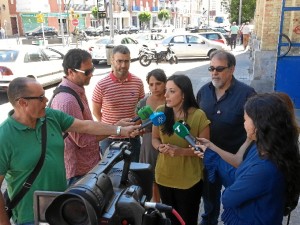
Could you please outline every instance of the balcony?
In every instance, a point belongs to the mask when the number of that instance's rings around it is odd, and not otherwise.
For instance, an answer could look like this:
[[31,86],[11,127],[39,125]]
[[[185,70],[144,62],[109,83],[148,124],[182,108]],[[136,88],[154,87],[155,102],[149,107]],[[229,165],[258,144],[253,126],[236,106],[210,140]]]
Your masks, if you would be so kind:
[[158,12],[159,10],[157,6],[152,7],[152,10],[150,11],[154,12]]
[[132,6],[132,11],[140,11],[140,6]]

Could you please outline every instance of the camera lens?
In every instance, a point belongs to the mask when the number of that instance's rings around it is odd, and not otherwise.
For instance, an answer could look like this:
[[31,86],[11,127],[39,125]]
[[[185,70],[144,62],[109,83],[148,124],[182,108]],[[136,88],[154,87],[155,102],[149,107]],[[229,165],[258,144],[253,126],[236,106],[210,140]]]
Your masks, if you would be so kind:
[[86,211],[86,208],[84,204],[81,199],[73,198],[71,198],[66,201],[62,207],[62,216],[66,222],[67,224],[74,225],[83,225],[88,224],[89,220],[88,219],[88,215]]

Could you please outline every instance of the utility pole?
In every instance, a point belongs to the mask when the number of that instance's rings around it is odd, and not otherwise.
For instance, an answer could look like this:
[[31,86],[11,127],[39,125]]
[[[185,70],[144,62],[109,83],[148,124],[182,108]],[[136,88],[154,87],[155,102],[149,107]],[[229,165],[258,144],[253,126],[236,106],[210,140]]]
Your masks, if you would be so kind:
[[239,16],[238,25],[241,25],[241,21],[242,11],[242,0],[240,0],[239,7]]
[[65,45],[64,30],[63,24],[62,9],[61,11],[62,4],[62,0],[57,0],[59,1],[58,4],[59,2],[58,8],[59,6],[60,21],[60,26],[62,38],[62,43],[64,47]]
[[207,17],[208,20],[207,27],[209,27],[210,13],[210,0],[208,0],[208,9],[207,11],[208,15],[208,19]]
[[114,23],[113,18],[113,8],[112,4],[113,6],[112,1],[114,0],[109,0],[109,14],[110,22],[109,20],[110,24],[110,38],[113,44],[114,42],[114,26],[113,21]]

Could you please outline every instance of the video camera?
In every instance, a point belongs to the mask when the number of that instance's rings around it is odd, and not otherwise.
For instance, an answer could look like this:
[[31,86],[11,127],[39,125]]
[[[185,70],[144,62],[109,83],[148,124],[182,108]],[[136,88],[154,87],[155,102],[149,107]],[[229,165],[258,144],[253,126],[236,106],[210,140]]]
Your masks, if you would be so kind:
[[130,163],[131,150],[130,152],[130,142],[113,142],[109,147],[109,151],[101,161],[87,174],[64,192],[58,192],[36,191],[34,196],[35,224],[39,224],[39,222],[45,222],[51,225],[113,225],[117,224],[138,225],[166,225],[171,224],[169,220],[162,217],[161,213],[157,210],[152,208],[148,209],[143,208],[148,204],[146,201],[150,201],[152,194],[153,173],[149,164],[139,163]]

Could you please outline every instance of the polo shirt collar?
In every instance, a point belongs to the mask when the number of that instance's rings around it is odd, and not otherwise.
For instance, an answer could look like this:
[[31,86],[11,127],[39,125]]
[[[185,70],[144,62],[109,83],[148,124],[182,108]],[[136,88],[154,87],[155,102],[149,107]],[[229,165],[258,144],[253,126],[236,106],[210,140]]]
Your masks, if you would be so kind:
[[[14,110],[11,110],[8,114],[8,119],[9,123],[10,123],[16,128],[19,130],[24,130],[33,129],[19,122],[12,118],[12,114],[14,113]],[[38,129],[42,125],[44,120],[45,120],[44,116],[43,118],[39,118],[37,122],[35,130],[36,129]]]
[[126,82],[131,81],[132,77],[132,75],[129,71],[127,77],[126,79],[122,81],[117,78],[113,73],[113,71],[111,71],[109,75],[113,82],[119,82],[123,83]]

